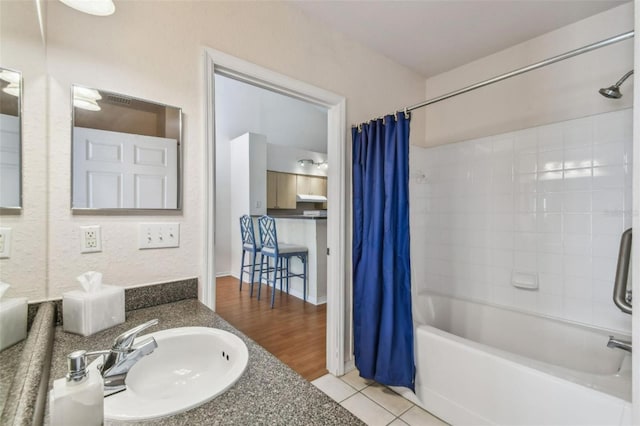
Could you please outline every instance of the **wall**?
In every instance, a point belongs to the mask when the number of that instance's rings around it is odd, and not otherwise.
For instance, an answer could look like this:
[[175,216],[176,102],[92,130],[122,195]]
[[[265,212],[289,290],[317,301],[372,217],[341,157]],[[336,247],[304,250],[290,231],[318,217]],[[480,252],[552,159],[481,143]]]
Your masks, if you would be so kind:
[[[421,100],[424,92],[424,78],[317,22],[283,2],[117,2],[117,12],[109,17],[87,16],[69,8],[60,2],[45,2],[47,11],[44,27],[47,38],[46,53],[37,56],[46,69],[36,85],[32,80],[28,90],[41,86],[40,108],[37,112],[35,102],[25,103],[25,123],[31,146],[25,154],[25,211],[19,218],[2,217],[2,223],[11,223],[22,237],[14,239],[14,257],[8,262],[2,261],[2,279],[15,283],[21,294],[30,298],[59,297],[63,291],[76,287],[75,277],[86,270],[101,270],[106,284],[127,286],[201,276],[204,239],[202,234],[204,210],[204,150],[205,142],[203,108],[204,96],[203,47],[208,46],[346,97],[346,123],[357,123]],[[70,211],[70,88],[73,83],[182,107],[184,115],[184,208],[182,214],[153,216],[137,215],[72,215]],[[139,251],[136,246],[139,222],[168,221],[181,223],[181,248]],[[102,225],[103,252],[80,255],[80,229],[82,225]],[[3,65],[26,69],[18,64],[5,64],[5,15],[21,37],[25,37],[24,26],[36,15],[2,14]],[[412,141],[420,144],[424,134],[423,116],[415,114],[412,124]],[[345,273],[347,319],[350,311],[350,245],[347,241]],[[346,134],[346,177],[350,176],[350,136]],[[346,323],[346,358],[350,359],[351,325]],[[20,52],[22,60],[38,49],[29,45],[30,53]],[[1,2],[4,11],[6,5],[26,2]],[[348,183],[345,199],[350,199]],[[347,239],[351,232],[347,222]],[[17,41],[28,44],[27,38]]]
[[[632,200],[632,108],[548,125],[426,149],[412,146],[411,163],[414,173],[411,183],[412,260],[413,277],[414,292],[431,291],[629,333],[631,329],[631,317],[620,312],[611,301],[620,236],[623,230],[631,226]],[[512,279],[537,279],[540,288],[535,291],[514,288]],[[414,311],[419,319],[420,307],[415,305]]]
[[327,156],[326,151],[320,152],[300,149],[293,147],[271,144],[267,145],[267,170],[298,174],[320,176],[327,177],[327,168],[317,167],[315,165],[309,166],[301,166],[297,161],[301,159],[310,159],[317,163],[327,162]]
[[[622,88],[625,95],[621,100],[613,102],[597,94],[597,89],[614,84],[623,74],[633,68],[633,40],[631,39],[536,70],[426,107],[426,129],[425,146],[432,146],[521,129],[628,107],[632,105],[633,82],[630,78]],[[615,8],[551,32],[426,80],[426,100],[539,61],[633,29],[633,2]]]
[[41,36],[35,2],[22,1],[4,2],[0,3],[0,66],[21,71],[23,76],[22,139],[23,208],[20,214],[4,214],[0,216],[0,226],[12,228],[11,255],[10,259],[0,259],[0,281],[12,284],[5,297],[26,297],[31,300],[38,300],[46,298],[47,282],[47,205],[48,201],[47,184],[46,97],[47,82],[46,75],[45,48]]

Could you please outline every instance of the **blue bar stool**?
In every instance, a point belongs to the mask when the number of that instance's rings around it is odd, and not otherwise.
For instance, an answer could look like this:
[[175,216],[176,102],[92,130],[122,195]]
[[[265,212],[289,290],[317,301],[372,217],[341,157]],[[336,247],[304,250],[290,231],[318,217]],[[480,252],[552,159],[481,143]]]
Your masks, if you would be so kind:
[[[259,229],[261,245],[260,276],[260,284],[258,290],[258,301],[260,298],[264,258],[267,257],[267,281],[270,281],[269,273],[273,272],[273,277],[271,282],[273,288],[271,300],[271,308],[274,307],[276,284],[276,280],[280,279],[280,289],[282,292],[283,282],[286,278],[286,292],[289,293],[289,278],[294,277],[303,278],[303,300],[306,301],[308,251],[307,247],[291,244],[279,243],[277,237],[276,226],[274,218],[265,215],[259,218]],[[295,256],[301,260],[303,267],[303,272],[299,274],[292,273],[290,269],[290,259]],[[273,259],[273,267],[270,266],[269,258]]]
[[[261,251],[261,247],[257,245],[255,238],[253,222],[249,215],[244,215],[240,217],[240,223],[242,242],[242,250],[241,270],[239,282],[240,292],[242,289],[243,279],[243,275],[246,271],[250,276],[251,283],[250,298],[253,294],[254,279],[255,273],[257,269],[256,259],[257,253]],[[251,256],[250,263],[245,263],[245,256],[248,252]],[[260,270],[262,275],[262,264]]]

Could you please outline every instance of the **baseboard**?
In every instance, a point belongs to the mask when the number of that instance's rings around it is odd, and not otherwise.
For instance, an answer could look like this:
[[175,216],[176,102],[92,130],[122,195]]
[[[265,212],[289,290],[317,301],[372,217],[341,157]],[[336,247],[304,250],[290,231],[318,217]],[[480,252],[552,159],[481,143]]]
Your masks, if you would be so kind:
[[[326,296],[318,299],[312,296],[307,296],[306,302],[310,303],[317,306],[326,303]],[[295,289],[290,287],[289,294],[293,296],[302,300],[304,299],[302,291],[298,290]],[[263,285],[268,285],[266,286],[272,287],[272,283],[268,282],[263,282]]]

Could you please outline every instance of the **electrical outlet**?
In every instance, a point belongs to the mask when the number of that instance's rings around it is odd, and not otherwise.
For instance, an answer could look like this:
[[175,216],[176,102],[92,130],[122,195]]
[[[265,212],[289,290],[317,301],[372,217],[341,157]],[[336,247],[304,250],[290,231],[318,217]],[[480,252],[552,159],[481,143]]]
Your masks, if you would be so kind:
[[162,248],[179,247],[180,223],[141,223],[139,230],[139,249],[149,249]]
[[11,246],[11,228],[0,228],[0,259],[6,258],[10,258]]
[[102,252],[101,235],[101,226],[81,226],[81,253]]

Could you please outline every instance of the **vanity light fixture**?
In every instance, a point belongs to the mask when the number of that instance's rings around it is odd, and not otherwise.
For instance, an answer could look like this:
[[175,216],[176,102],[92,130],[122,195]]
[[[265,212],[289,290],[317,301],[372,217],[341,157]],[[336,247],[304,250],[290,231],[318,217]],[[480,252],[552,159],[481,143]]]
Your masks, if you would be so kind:
[[20,87],[18,83],[10,83],[10,84],[3,88],[2,91],[12,96],[18,97],[20,93]]
[[115,6],[112,0],[59,0],[64,4],[74,9],[84,13],[97,16],[109,16],[115,12]]
[[318,169],[327,169],[328,167],[328,163],[326,161],[322,162],[316,163]]
[[79,97],[74,97],[73,103],[74,107],[90,111],[100,111],[101,109],[100,107],[95,100]]
[[20,81],[20,77],[19,73],[5,69],[5,70],[0,71],[0,80],[2,80],[8,83],[13,84],[18,84]]
[[98,91],[94,89],[87,88],[79,86],[74,86],[73,91],[73,103],[74,107],[75,107],[90,111],[100,111],[101,109],[97,102],[99,100],[103,98]]

